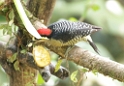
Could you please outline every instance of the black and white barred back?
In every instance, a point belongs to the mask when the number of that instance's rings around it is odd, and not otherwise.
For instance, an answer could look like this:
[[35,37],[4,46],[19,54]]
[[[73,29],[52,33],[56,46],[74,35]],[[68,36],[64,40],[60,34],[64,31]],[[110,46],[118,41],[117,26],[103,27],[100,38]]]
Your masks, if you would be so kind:
[[81,38],[89,35],[93,32],[99,31],[97,30],[100,29],[99,27],[95,26],[92,25],[87,23],[81,22],[77,21],[79,22],[73,22],[65,20],[61,20],[59,21],[58,21],[48,26],[48,28],[52,29],[52,34],[48,37],[50,38],[60,40],[64,43],[65,43],[73,39],[75,39],[75,40],[81,37]]

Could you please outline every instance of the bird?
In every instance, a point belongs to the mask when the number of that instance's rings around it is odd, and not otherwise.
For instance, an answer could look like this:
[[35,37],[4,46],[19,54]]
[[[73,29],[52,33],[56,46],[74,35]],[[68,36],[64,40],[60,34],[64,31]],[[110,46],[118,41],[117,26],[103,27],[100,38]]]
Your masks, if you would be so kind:
[[42,36],[44,36],[48,38],[49,40],[46,41],[47,44],[51,46],[58,47],[63,47],[67,46],[65,47],[73,46],[75,44],[80,41],[84,41],[89,43],[94,50],[95,52],[99,54],[97,46],[95,44],[92,39],[90,35],[93,33],[98,31],[102,29],[101,27],[93,25],[83,22],[79,21],[75,21],[74,23],[74,21],[64,20],[59,20],[55,22],[49,25],[48,25],[47,29],[42,28],[38,30],[38,33]]

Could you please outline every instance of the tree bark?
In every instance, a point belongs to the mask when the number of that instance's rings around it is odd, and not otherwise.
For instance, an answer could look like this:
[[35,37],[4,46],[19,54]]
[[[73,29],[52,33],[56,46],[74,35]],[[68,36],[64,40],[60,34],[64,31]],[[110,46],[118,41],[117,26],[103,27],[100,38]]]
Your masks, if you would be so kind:
[[114,79],[116,79],[120,81],[124,82],[124,65],[111,60],[105,57],[103,57],[99,55],[97,55],[89,51],[83,49],[79,47],[76,46],[74,47],[73,48],[69,53],[68,56],[68,60],[74,61],[76,64],[80,65],[89,69],[89,71],[94,70],[106,76],[108,76]]
[[[24,64],[20,64],[20,66],[19,64],[20,70],[18,70],[18,71],[13,68],[13,71],[11,71],[11,73],[9,77],[10,77],[10,86],[30,86],[34,85],[35,86],[35,85],[37,82],[36,83],[37,77],[37,71],[34,69]],[[10,68],[12,69],[12,67]]]
[[55,52],[59,55],[64,59],[65,59],[72,61],[77,64],[81,66],[85,67],[89,69],[89,71],[93,71],[94,70],[99,73],[104,74],[102,75],[108,76],[114,79],[116,79],[122,82],[124,82],[124,65],[111,60],[107,58],[93,53],[87,50],[81,48],[77,46],[74,46],[68,53],[66,59],[65,57],[65,52],[66,48],[61,49],[57,49],[50,46],[46,44],[43,45],[45,46],[54,52]]
[[[14,49],[10,50],[9,48],[5,47],[5,44],[4,43],[0,43],[0,63],[1,65],[9,76],[10,80],[10,86],[35,86],[37,77],[37,72],[36,68],[37,69],[36,65],[33,67],[30,66],[26,64],[26,61],[22,60],[22,62],[18,60],[21,60],[19,59],[18,58],[19,58],[18,56],[17,58],[17,60],[12,63],[11,63],[6,60],[15,53],[21,51],[18,51],[18,47],[16,46],[15,48],[17,49],[13,50]],[[49,19],[55,3],[55,0],[29,0],[29,2],[27,6],[29,10],[30,9],[33,12],[35,16],[40,16],[40,19],[42,19],[46,25],[48,23]],[[22,35],[22,39],[20,38],[19,39],[21,40],[17,40],[16,44],[11,46],[10,47],[17,45],[19,45],[19,43],[23,43],[23,47],[24,46],[28,45],[24,43],[26,41],[30,39],[32,39],[26,35],[23,33],[24,34],[20,34]],[[13,10],[15,11],[16,18],[15,16],[15,24],[19,26],[18,27],[24,30],[24,27],[20,26],[22,25],[19,25],[21,22],[16,11],[17,10]],[[6,4],[5,5],[7,5],[10,9],[8,10],[11,10],[11,8],[15,9],[14,6],[13,2],[10,0],[6,0]],[[14,65],[17,61],[18,65],[18,68],[20,69],[17,70],[16,71]],[[17,37],[21,37],[17,35],[16,37]],[[5,16],[8,18],[8,15]],[[2,6],[3,8],[4,6],[4,5]],[[21,58],[23,57],[20,57],[20,59]],[[24,41],[23,39],[24,38]],[[30,62],[29,63],[30,65]]]
[[44,21],[45,26],[47,23],[48,25],[49,20],[51,16],[50,16],[53,10],[55,3],[56,0],[29,0],[27,6],[29,10],[34,16],[43,21]]

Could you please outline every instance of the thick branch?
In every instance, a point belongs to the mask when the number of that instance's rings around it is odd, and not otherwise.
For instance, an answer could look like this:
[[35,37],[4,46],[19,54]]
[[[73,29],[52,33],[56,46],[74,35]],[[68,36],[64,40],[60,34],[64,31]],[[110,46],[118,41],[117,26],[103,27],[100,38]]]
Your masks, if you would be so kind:
[[89,51],[87,51],[83,49],[76,46],[69,52],[68,57],[69,57],[68,59],[75,62],[77,64],[87,68],[90,70],[97,70],[98,72],[111,77],[114,79],[116,79],[120,81],[124,81],[124,65],[121,64],[114,61],[108,59],[108,58],[100,56],[101,55],[97,55]]
[[[114,79],[116,79],[120,81],[124,81],[124,65],[121,64],[114,61],[107,59],[109,58],[103,57],[101,56],[93,53],[87,50],[81,48],[77,46],[74,46],[68,53],[67,59],[72,61],[79,65],[80,65],[87,68],[91,71],[91,70],[95,70],[98,71],[98,72],[111,77]],[[60,51],[64,50],[62,49],[63,50],[53,48],[49,46],[45,45],[46,47],[55,52],[65,59],[66,59],[64,55],[65,55],[65,53]]]
[[[120,81],[124,81],[124,65],[118,63],[110,60],[106,58],[99,55],[97,55],[91,52],[76,46],[75,46],[69,51],[68,56],[68,58],[67,59],[72,61],[79,65],[80,65],[87,68],[91,71],[91,70],[95,70],[98,71],[98,72],[111,77],[114,79],[116,79]],[[19,61],[24,64],[28,64],[27,65],[36,69],[39,69],[34,63],[33,59],[32,54],[28,54],[27,52],[27,55],[21,54],[17,57],[19,57]],[[5,64],[4,62],[3,64],[4,61],[2,61],[6,58],[2,58],[2,60],[0,57],[0,63],[8,74],[11,74],[8,72],[10,72],[8,68],[9,68],[7,63],[5,59]],[[47,47],[53,51],[54,51],[60,55],[65,59],[64,54],[64,52],[61,52],[55,48],[52,48],[46,45]],[[7,54],[3,53],[5,52],[5,46],[4,48],[3,43],[0,43],[1,54],[5,56]],[[52,68],[51,65],[52,64],[48,65],[51,67],[48,67],[52,69],[50,69],[48,69],[52,72],[50,73],[55,75],[57,74],[52,71],[54,71],[54,67]],[[60,74],[59,72],[58,74]]]

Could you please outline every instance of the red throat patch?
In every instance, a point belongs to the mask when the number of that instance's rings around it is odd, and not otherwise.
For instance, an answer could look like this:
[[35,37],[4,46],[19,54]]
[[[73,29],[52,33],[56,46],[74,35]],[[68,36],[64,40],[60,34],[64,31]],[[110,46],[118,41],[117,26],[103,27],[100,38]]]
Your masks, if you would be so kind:
[[49,36],[52,32],[52,30],[48,28],[41,28],[36,31],[41,35]]

